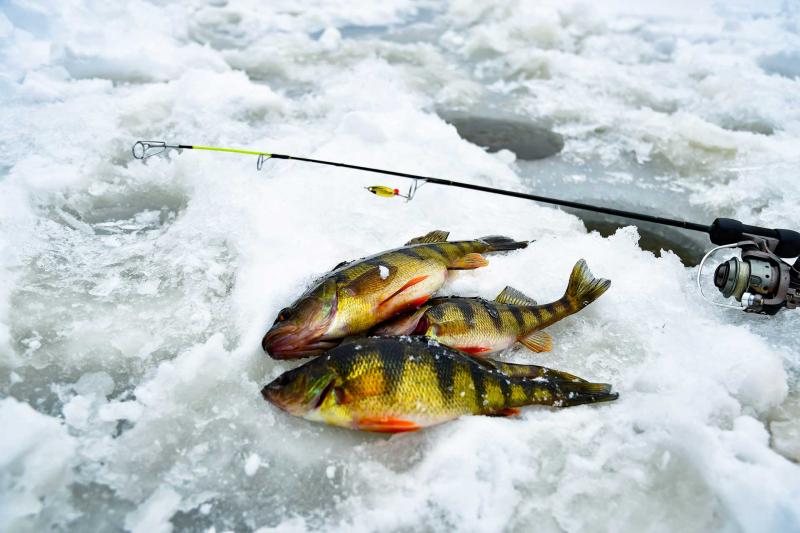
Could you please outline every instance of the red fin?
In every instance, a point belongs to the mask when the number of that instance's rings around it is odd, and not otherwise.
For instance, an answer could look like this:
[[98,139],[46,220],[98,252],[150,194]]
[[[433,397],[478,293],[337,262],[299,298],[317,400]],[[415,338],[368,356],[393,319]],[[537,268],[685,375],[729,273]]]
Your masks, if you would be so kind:
[[413,422],[401,419],[389,417],[382,417],[380,418],[363,418],[359,420],[357,426],[359,430],[374,432],[395,433],[415,431],[421,428],[419,425]]
[[462,347],[457,347],[458,350],[469,354],[479,354],[491,351],[491,348],[487,347],[477,346],[464,346]]
[[[399,289],[387,298],[380,303],[380,305],[384,305],[393,298],[409,288],[423,281],[429,277],[428,275],[423,275],[411,279]],[[424,303],[430,297],[428,296],[421,303]],[[418,304],[416,305],[422,305]]]
[[424,304],[430,299],[430,295],[427,295],[414,300],[412,300],[409,304],[409,305],[414,307],[418,307]]
[[486,416],[497,417],[506,417],[520,414],[520,409],[516,408],[505,408],[498,411],[491,413],[487,413]]

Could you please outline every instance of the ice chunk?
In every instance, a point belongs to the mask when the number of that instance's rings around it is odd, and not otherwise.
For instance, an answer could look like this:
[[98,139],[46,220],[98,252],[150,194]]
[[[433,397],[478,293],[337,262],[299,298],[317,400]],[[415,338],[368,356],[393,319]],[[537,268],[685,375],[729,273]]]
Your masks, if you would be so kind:
[[153,494],[134,511],[125,516],[125,528],[133,533],[170,533],[173,529],[172,524],[169,520],[178,509],[181,499],[177,492],[167,485],[161,485]]

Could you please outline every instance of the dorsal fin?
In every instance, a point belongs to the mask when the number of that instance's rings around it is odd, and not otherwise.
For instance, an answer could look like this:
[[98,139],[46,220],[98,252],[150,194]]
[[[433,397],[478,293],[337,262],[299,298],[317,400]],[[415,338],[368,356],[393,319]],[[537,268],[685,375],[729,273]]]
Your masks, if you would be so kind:
[[442,242],[446,242],[449,235],[449,231],[438,230],[434,230],[423,236],[414,238],[405,243],[406,246],[418,244],[426,244]]
[[352,260],[346,260],[339,263],[330,270],[333,271],[334,271],[339,269],[353,262]]
[[498,295],[494,300],[499,303],[524,306],[535,305],[539,305],[534,299],[527,296],[523,293],[507,285]]

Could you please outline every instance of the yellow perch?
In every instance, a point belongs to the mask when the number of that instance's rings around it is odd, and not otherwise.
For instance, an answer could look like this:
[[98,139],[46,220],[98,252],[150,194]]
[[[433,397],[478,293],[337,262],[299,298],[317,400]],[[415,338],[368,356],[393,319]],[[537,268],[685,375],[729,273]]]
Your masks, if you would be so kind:
[[364,333],[377,324],[399,313],[415,309],[426,302],[444,283],[450,270],[475,269],[489,264],[481,254],[523,248],[528,244],[505,237],[491,236],[469,241],[446,242],[448,232],[434,231],[424,236],[413,239],[402,247],[349,263],[342,263],[325,275],[293,304],[280,312],[273,325],[261,341],[264,349],[275,359],[291,359],[317,355],[334,346],[344,337]]
[[552,350],[552,336],[540,330],[584,308],[605,292],[610,287],[610,280],[594,279],[585,261],[581,258],[573,268],[565,294],[560,300],[544,305],[538,305],[536,301],[511,287],[506,287],[493,302],[480,298],[449,297],[433,299],[413,313],[391,320],[375,329],[375,335],[423,335],[450,347],[475,356],[483,356],[509,348],[518,341],[535,352]]
[[519,407],[534,404],[563,407],[614,400],[618,397],[609,384],[591,383],[566,373],[533,365],[514,365],[474,358],[425,339],[409,337],[374,337],[348,340],[324,355],[283,374],[262,389],[263,398],[291,414],[310,420],[358,430],[390,433],[412,431],[467,415],[507,416],[519,413]]

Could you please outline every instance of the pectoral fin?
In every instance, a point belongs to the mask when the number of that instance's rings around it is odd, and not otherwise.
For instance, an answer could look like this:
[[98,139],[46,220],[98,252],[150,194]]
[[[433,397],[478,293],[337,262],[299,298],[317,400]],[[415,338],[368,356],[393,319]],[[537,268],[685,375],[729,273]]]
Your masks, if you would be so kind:
[[357,425],[358,429],[363,431],[376,432],[394,433],[414,431],[420,429],[420,426],[414,422],[397,418],[387,417],[382,417],[378,418],[362,418],[358,420]]
[[487,416],[501,417],[505,417],[512,416],[520,414],[521,410],[517,408],[504,408],[504,409],[488,415]]
[[423,306],[412,313],[387,322],[379,326],[373,333],[380,336],[395,336],[410,335],[416,330],[419,323],[425,313],[429,308],[429,306]]
[[534,299],[529,297],[518,290],[510,286],[506,286],[498,295],[495,299],[495,302],[513,305],[526,306],[539,305]]
[[[389,297],[384,299],[379,305],[385,305],[395,298],[415,285],[428,279],[428,276],[417,276],[416,278],[412,278],[406,282],[407,283],[392,293]],[[429,295],[425,295],[413,302],[409,302],[410,305],[415,306],[421,305],[428,301]]]
[[447,268],[450,270],[467,270],[480,268],[488,265],[489,263],[480,253],[469,253],[453,261]]
[[532,351],[539,353],[540,352],[547,352],[552,350],[553,344],[553,337],[544,331],[537,331],[519,339],[519,342]]
[[423,236],[417,237],[412,239],[405,244],[407,246],[418,244],[425,244],[443,242],[447,241],[449,235],[449,231],[438,230],[434,230]]

